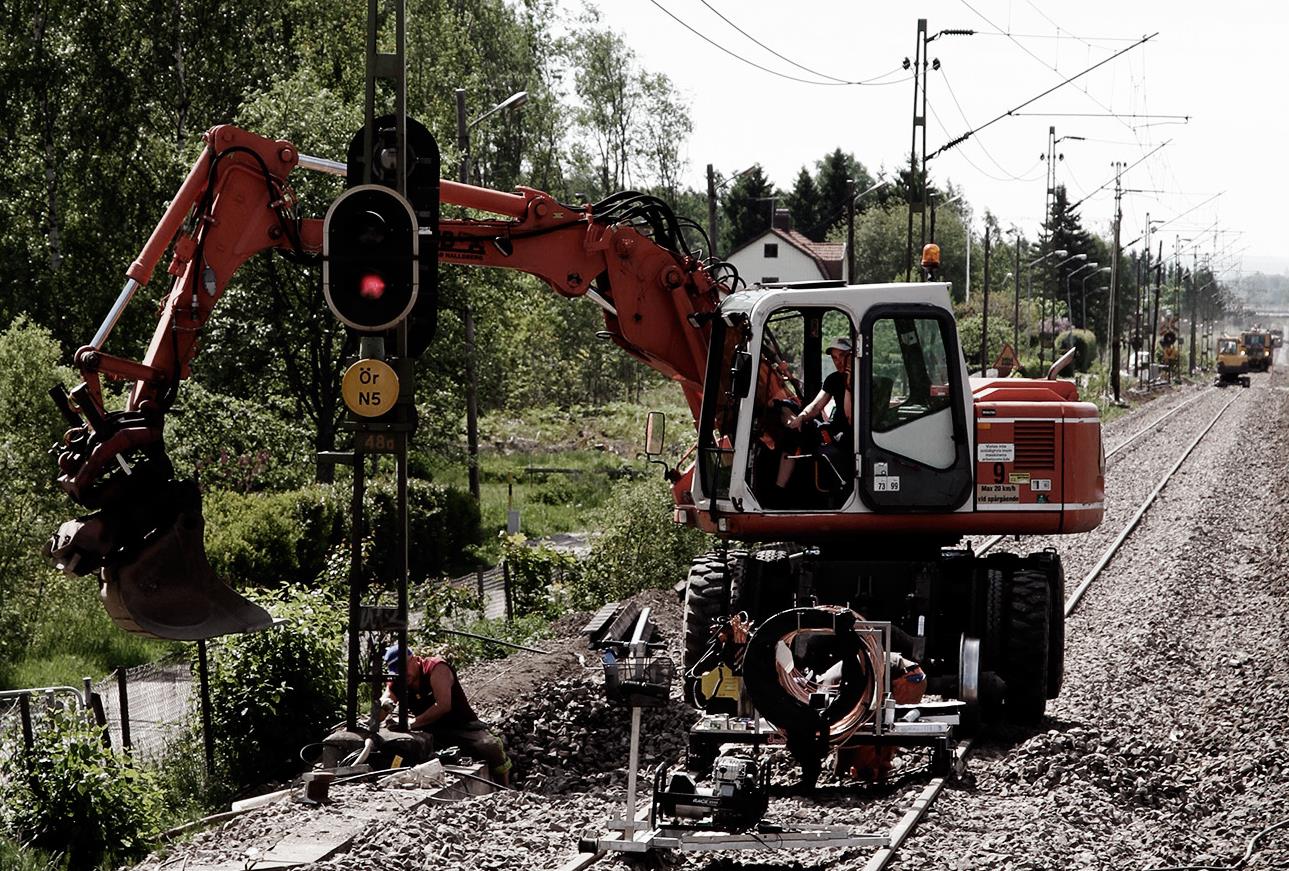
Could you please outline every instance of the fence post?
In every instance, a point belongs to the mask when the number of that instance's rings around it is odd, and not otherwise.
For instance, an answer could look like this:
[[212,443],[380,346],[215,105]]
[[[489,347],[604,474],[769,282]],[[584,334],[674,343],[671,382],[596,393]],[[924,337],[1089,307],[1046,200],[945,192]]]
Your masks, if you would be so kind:
[[203,742],[205,754],[206,768],[208,778],[214,777],[214,737],[212,731],[207,650],[206,641],[202,639],[197,642],[198,648],[200,700],[203,730]]
[[508,564],[508,560],[503,560],[502,564],[503,574],[503,587],[505,610],[505,618],[508,622],[513,620],[513,604],[511,580],[510,572]]
[[23,693],[19,698],[20,713],[24,746],[27,750],[31,750],[34,742],[31,713],[31,702],[29,693]]
[[124,751],[131,752],[132,746],[130,730],[129,707],[127,685],[127,669],[119,666],[116,672],[118,691],[118,702],[120,722],[121,745]]
[[97,693],[90,693],[90,706],[93,712],[96,724],[101,728],[102,734],[102,742],[105,748],[111,748],[111,737],[101,696]]

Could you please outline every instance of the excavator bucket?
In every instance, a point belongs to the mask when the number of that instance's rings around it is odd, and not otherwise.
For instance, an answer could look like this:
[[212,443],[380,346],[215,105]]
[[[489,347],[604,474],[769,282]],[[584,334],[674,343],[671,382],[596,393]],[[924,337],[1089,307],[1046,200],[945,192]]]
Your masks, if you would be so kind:
[[121,628],[136,634],[176,640],[189,641],[260,630],[272,625],[274,619],[266,610],[245,598],[222,582],[211,568],[204,549],[204,521],[200,513],[182,512],[172,525],[143,546],[132,560],[103,568],[100,596],[112,620]]
[[93,514],[64,523],[46,547],[46,556],[59,568],[70,574],[97,573],[101,579],[100,596],[110,617],[121,628],[136,634],[173,640],[190,641],[261,630],[274,624],[271,614],[221,582],[210,565],[204,547],[204,523],[199,492],[189,481],[167,481],[144,498],[124,499]]

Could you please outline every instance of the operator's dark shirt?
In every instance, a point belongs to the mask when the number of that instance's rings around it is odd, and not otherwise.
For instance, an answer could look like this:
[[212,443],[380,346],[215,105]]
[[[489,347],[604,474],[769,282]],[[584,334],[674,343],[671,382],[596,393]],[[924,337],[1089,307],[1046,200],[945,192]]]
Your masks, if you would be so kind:
[[[451,708],[449,712],[426,728],[432,730],[439,728],[457,728],[474,722],[479,719],[470,704],[452,666],[440,657],[429,657],[420,661],[417,666],[422,671],[418,687],[412,687],[412,672],[409,673],[409,698],[408,703],[409,719],[418,716],[433,705],[435,700],[431,687],[430,673],[435,667],[442,666],[451,670],[453,679]],[[393,698],[397,699],[396,685],[392,680],[387,687],[388,694]]]
[[848,385],[845,373],[841,371],[835,371],[825,377],[821,388],[827,392],[834,402],[834,407],[832,415],[828,422],[828,428],[836,438],[850,430],[850,422],[846,416],[844,407],[846,390]]

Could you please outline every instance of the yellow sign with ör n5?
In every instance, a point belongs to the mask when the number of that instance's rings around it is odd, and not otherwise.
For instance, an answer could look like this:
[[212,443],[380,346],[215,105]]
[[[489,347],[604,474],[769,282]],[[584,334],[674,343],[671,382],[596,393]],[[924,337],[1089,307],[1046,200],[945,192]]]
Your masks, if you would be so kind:
[[376,417],[384,414],[394,407],[399,393],[399,380],[394,370],[383,361],[372,359],[360,359],[346,370],[342,379],[342,396],[347,407],[357,415],[365,417]]

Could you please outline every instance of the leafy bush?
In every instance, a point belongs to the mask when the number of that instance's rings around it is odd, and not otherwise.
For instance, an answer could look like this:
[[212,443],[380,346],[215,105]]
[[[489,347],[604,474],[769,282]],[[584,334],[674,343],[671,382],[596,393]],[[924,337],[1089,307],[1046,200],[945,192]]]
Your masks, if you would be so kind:
[[241,789],[291,778],[299,768],[298,750],[308,742],[319,740],[341,715],[345,684],[340,654],[346,610],[344,601],[317,589],[292,586],[260,599],[260,603],[287,622],[260,632],[232,637],[215,650],[210,677],[211,717],[218,762],[226,779]]
[[47,331],[20,315],[0,335],[0,482],[0,611],[0,663],[12,663],[26,645],[38,602],[33,596],[43,564],[39,546],[61,521],[70,518],[69,502],[51,482],[55,468],[46,450],[59,439],[67,426],[45,394],[57,382],[69,387],[75,381],[69,370],[58,364],[63,352]]
[[509,574],[512,606],[515,616],[534,615],[552,620],[561,613],[567,596],[565,592],[571,585],[576,585],[579,568],[577,560],[573,555],[544,546],[530,546],[523,534],[514,534],[503,537],[503,555]]
[[346,538],[348,525],[348,500],[340,489],[321,484],[281,493],[236,493],[228,491],[207,492],[203,498],[203,511],[207,520],[206,537],[207,554],[215,571],[241,585],[274,585],[311,580],[322,571],[329,548]]
[[[456,668],[461,669],[481,661],[503,658],[515,652],[515,648],[468,636],[426,628],[415,634],[419,643],[418,652],[433,652],[444,657]],[[530,614],[517,617],[513,620],[476,618],[455,622],[445,628],[467,632],[486,638],[518,644],[540,647],[539,641],[552,636],[551,623],[541,615]]]
[[55,711],[40,725],[31,751],[17,747],[0,760],[0,816],[4,829],[20,842],[48,851],[64,851],[71,870],[97,868],[104,860],[123,861],[144,855],[160,830],[160,794],[150,774],[136,767],[129,757],[117,755],[103,745],[101,732],[87,721],[80,711]]
[[1072,329],[1061,333],[1056,337],[1057,359],[1072,347],[1076,349],[1076,355],[1074,361],[1074,370],[1087,373],[1096,362],[1098,350],[1096,334],[1091,331],[1083,329]]
[[691,559],[710,547],[709,537],[699,531],[672,523],[673,504],[668,487],[658,477],[619,483],[605,512],[602,533],[594,541],[591,552],[570,592],[572,602],[576,607],[597,608],[605,602],[624,598],[649,588],[669,588],[686,575]]
[[[411,579],[418,580],[437,576],[445,571],[466,564],[468,550],[481,542],[479,506],[465,491],[411,478],[408,484],[409,539],[409,570]],[[365,504],[368,529],[373,539],[372,567],[380,577],[394,577],[397,562],[393,547],[397,514],[397,498],[396,481],[380,480],[367,488]]]
[[312,444],[308,430],[288,415],[276,413],[259,400],[249,400],[212,392],[196,382],[188,382],[181,388],[179,401],[168,418],[167,449],[179,475],[196,479],[205,491],[226,489],[241,493],[265,490],[280,490],[303,486],[313,479]]

